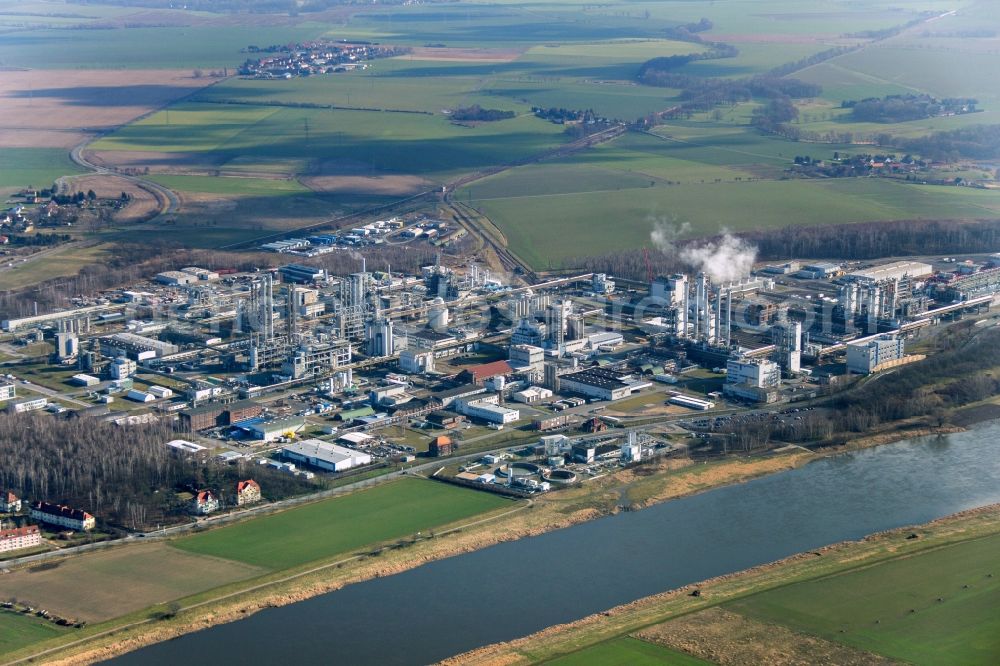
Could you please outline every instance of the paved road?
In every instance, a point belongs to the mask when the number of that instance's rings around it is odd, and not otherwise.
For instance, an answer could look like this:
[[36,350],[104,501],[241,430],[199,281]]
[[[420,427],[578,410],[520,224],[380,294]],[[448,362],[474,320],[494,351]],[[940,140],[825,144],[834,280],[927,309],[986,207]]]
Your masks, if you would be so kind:
[[68,396],[64,393],[33,383],[27,380],[19,380],[19,385],[34,392],[44,395],[51,398],[56,398],[63,401],[68,402],[81,407],[88,408],[94,406],[90,403],[84,402]]
[[[120,177],[153,194],[161,206],[158,215],[168,215],[176,213],[180,205],[180,199],[172,190],[152,181],[136,176],[122,174],[110,169],[92,163],[85,157],[84,152],[89,145],[99,137],[91,137],[70,151],[70,159],[79,166],[91,170],[94,174]],[[60,190],[64,190],[68,188],[66,177],[62,177],[57,180],[57,184]]]

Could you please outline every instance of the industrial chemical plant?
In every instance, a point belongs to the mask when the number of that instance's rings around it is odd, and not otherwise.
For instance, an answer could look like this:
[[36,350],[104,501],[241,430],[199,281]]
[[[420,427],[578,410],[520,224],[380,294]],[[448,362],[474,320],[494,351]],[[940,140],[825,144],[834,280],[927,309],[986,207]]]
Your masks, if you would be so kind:
[[[54,418],[92,418],[121,424],[164,422],[183,432],[188,447],[173,446],[178,455],[254,462],[310,480],[380,468],[394,471],[428,458],[443,459],[439,477],[510,495],[534,494],[585,481],[607,468],[673,454],[726,449],[733,443],[718,434],[719,424],[744,417],[780,422],[837,386],[925,358],[907,347],[958,319],[987,313],[1000,287],[1000,259],[985,255],[970,260],[763,264],[734,279],[716,280],[707,270],[667,275],[642,283],[589,273],[518,285],[474,263],[428,265],[414,275],[367,269],[338,276],[316,266],[294,263],[270,270],[242,272],[187,267],[84,299],[73,309],[2,321],[10,348],[50,342],[52,355],[13,368],[2,389],[9,412],[48,410]],[[43,369],[62,381],[54,385],[32,380]]]

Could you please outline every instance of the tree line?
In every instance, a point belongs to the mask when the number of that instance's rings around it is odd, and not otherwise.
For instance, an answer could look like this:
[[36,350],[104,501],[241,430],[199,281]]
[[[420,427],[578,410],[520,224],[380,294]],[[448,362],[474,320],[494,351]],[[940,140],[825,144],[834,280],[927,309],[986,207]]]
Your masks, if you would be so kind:
[[817,404],[822,409],[803,413],[798,420],[776,419],[723,424],[713,430],[726,436],[729,447],[747,451],[762,449],[777,441],[829,445],[843,444],[857,434],[864,434],[898,421],[920,418],[929,426],[939,427],[948,421],[950,410],[1000,394],[1000,378],[996,375],[1000,365],[1000,332],[995,328],[978,330],[971,321],[958,323],[946,330],[937,340],[937,351],[926,359],[895,369],[890,381],[863,384],[831,395]]
[[450,116],[451,119],[457,121],[467,121],[490,122],[513,118],[517,114],[513,111],[498,109],[484,109],[479,104],[475,104],[468,107],[462,107],[453,110]]
[[209,489],[230,502],[238,481],[252,477],[262,486],[263,494],[270,499],[279,499],[308,491],[313,485],[292,475],[244,461],[241,465],[229,465],[210,460],[175,455],[165,443],[177,437],[169,423],[159,423],[123,427],[85,417],[65,419],[29,413],[0,415],[0,488],[28,499],[61,503],[90,512],[105,526],[141,530],[181,520],[188,510],[187,504],[177,496],[176,490]]
[[906,94],[904,95],[888,95],[882,98],[867,98],[859,101],[846,100],[841,103],[841,107],[851,109],[852,120],[863,122],[894,123],[936,117],[941,115],[975,113],[978,100],[970,98],[951,98],[939,99],[927,94]]

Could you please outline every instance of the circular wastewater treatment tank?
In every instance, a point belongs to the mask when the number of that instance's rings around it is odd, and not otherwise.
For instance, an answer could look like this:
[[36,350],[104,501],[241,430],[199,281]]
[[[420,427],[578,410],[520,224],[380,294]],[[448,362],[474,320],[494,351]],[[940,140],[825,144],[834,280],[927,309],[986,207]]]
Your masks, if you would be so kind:
[[547,474],[543,475],[544,479],[552,483],[566,485],[574,483],[577,481],[577,475],[571,471],[563,469],[556,469],[548,472]]
[[506,478],[512,473],[514,478],[523,478],[538,474],[542,469],[538,466],[530,463],[517,462],[499,467],[495,470],[495,474],[500,477]]

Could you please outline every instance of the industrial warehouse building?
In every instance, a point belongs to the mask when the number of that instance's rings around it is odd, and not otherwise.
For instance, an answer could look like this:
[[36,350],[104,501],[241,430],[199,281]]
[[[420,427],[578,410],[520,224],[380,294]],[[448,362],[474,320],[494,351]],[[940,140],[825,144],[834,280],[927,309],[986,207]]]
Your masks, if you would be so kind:
[[640,382],[632,379],[631,373],[625,371],[621,372],[606,368],[594,368],[578,372],[559,376],[560,391],[574,393],[591,398],[610,401],[622,399],[645,388],[652,386],[650,382]]
[[282,455],[286,458],[328,471],[344,471],[351,468],[371,463],[371,455],[317,439],[309,439],[287,445],[282,448]]
[[259,416],[263,411],[262,405],[250,400],[243,400],[227,404],[219,403],[209,403],[180,411],[181,426],[186,430],[194,431],[232,424]]
[[258,417],[235,423],[233,425],[251,435],[254,439],[271,442],[283,437],[292,437],[305,426],[305,419],[301,417],[288,417],[268,419]]
[[914,278],[920,278],[929,276],[933,274],[933,267],[927,263],[903,260],[879,265],[866,269],[848,273],[847,277],[863,280],[879,281],[886,280],[900,280],[905,277]]
[[466,416],[501,425],[511,423],[520,419],[520,411],[499,406],[499,398],[497,394],[484,396],[478,396],[456,400],[454,406],[457,412]]

